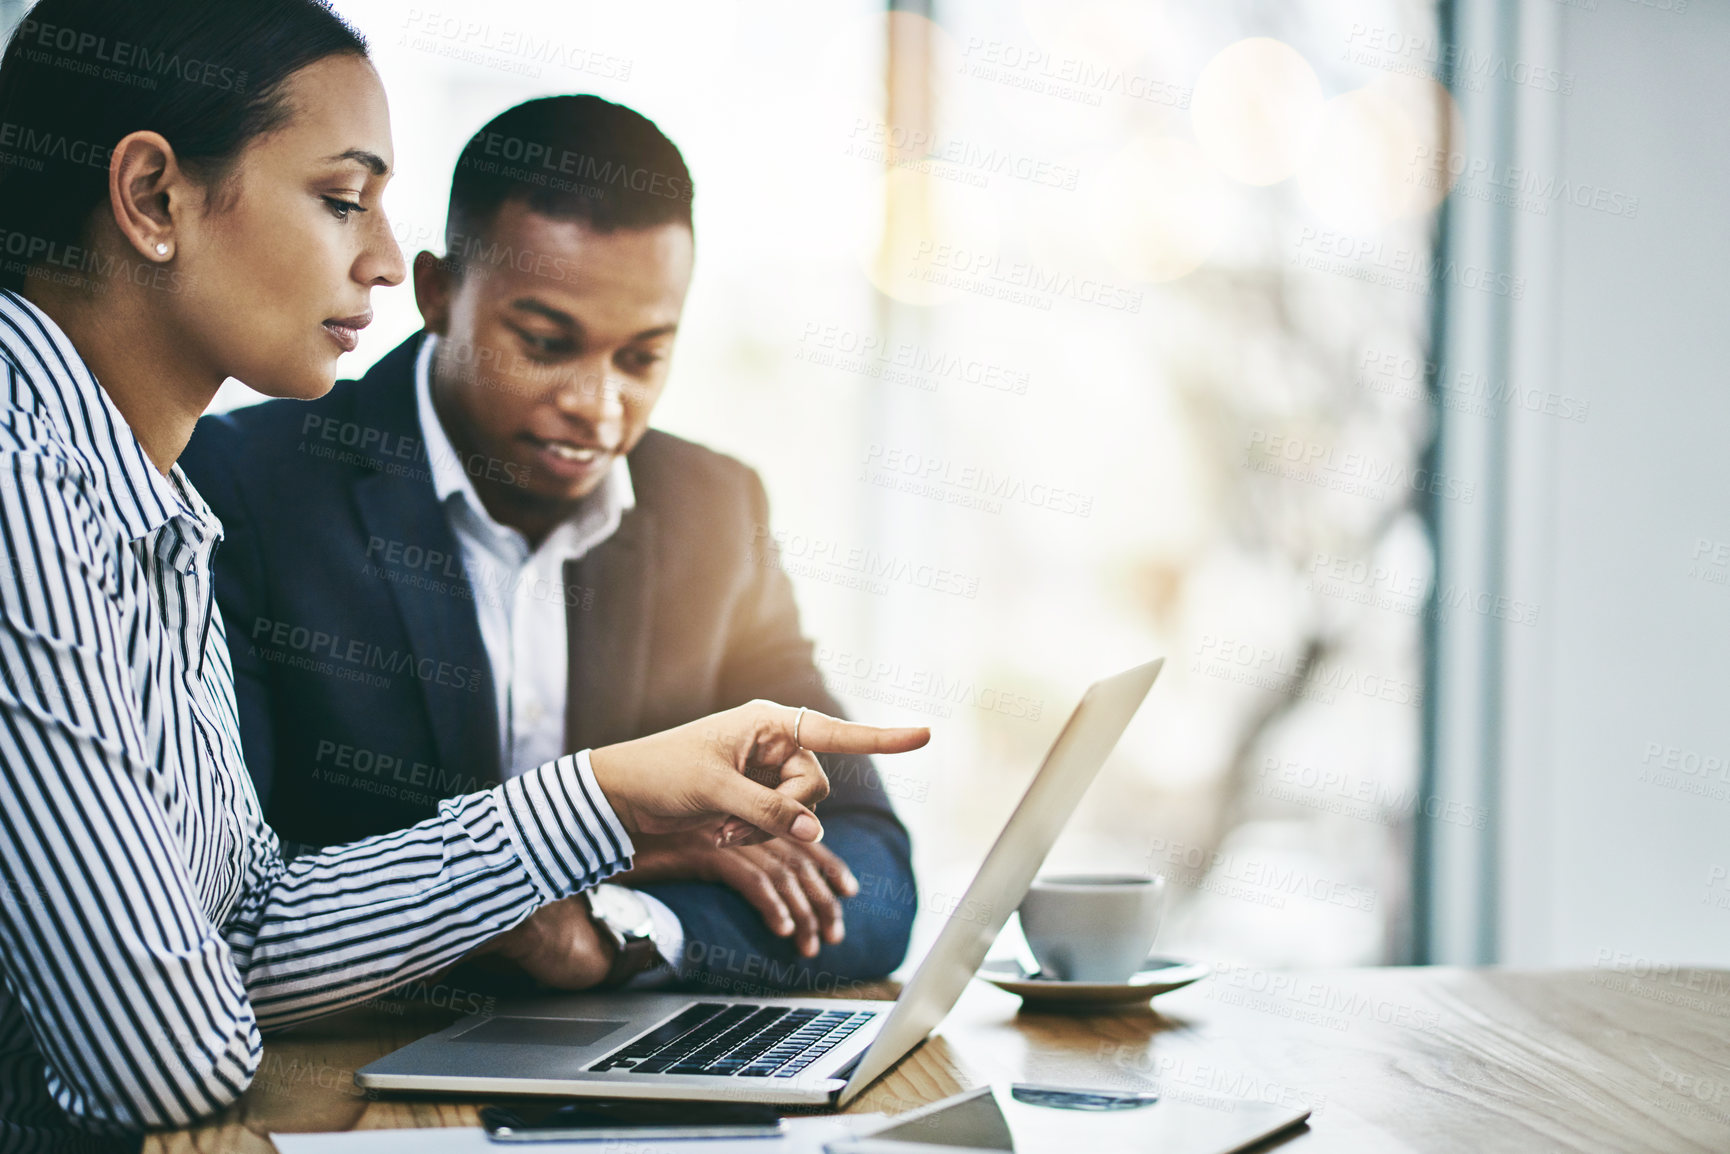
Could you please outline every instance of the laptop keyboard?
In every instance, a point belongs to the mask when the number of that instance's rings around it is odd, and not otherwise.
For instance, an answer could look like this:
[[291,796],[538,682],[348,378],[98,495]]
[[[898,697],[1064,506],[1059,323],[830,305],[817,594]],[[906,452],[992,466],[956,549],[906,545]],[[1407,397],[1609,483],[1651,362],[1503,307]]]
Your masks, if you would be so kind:
[[606,1056],[589,1068],[594,1072],[621,1070],[642,1074],[696,1075],[789,1078],[796,1076],[876,1016],[876,1011],[823,1010],[738,1004],[697,1003],[643,1037]]

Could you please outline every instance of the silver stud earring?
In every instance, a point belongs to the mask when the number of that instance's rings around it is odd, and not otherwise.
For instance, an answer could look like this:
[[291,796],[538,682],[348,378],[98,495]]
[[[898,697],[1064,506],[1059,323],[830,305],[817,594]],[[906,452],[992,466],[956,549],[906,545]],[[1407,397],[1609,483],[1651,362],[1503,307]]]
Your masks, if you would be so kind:
[[155,249],[156,253],[160,256],[166,256],[169,251],[169,247],[166,243],[160,242],[156,244]]

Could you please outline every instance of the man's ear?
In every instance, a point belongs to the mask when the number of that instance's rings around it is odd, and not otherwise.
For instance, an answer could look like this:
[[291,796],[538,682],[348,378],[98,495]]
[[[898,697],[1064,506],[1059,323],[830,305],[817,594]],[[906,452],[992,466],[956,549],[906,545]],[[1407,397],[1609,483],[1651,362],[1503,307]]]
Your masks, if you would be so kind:
[[413,266],[413,276],[415,296],[426,330],[441,336],[446,335],[449,327],[451,298],[456,286],[456,278],[448,262],[423,249],[416,255]]
[[109,167],[110,202],[115,224],[128,243],[149,261],[160,262],[173,258],[176,241],[176,217],[187,210],[190,189],[167,139],[153,131],[136,131],[122,138],[111,152]]

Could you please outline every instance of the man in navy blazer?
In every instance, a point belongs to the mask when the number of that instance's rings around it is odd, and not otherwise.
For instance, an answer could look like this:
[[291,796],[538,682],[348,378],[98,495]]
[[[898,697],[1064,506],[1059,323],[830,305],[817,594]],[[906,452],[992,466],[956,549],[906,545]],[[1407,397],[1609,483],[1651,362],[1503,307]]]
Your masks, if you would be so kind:
[[[275,401],[204,418],[180,462],[225,525],[215,584],[228,632],[246,757],[268,819],[290,847],[312,851],[433,817],[440,799],[476,790],[561,753],[629,740],[756,698],[838,714],[813,663],[788,580],[777,564],[762,482],[741,463],[646,426],[662,388],[692,266],[691,181],[677,150],[646,118],[592,96],[537,99],[500,115],[467,144],[453,182],[445,258],[419,253],[414,286],[427,328],[316,402]],[[735,850],[648,839],[609,901],[555,903],[522,928],[575,942],[567,987],[679,979],[705,988],[819,990],[885,975],[903,959],[915,901],[907,838],[868,759],[824,757],[833,792],[820,809],[827,835],[821,848],[780,841]],[[353,341],[353,318],[325,322],[334,340]],[[329,210],[363,224],[339,196]]]

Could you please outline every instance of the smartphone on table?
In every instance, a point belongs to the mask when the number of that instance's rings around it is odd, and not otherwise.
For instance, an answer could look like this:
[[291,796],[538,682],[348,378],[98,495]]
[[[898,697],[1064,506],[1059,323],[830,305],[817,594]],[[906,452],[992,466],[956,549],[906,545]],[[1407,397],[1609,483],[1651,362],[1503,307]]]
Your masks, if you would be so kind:
[[773,1107],[746,1103],[590,1099],[573,1101],[561,1100],[481,1107],[479,1114],[490,1141],[510,1144],[558,1141],[672,1140],[714,1138],[773,1138],[783,1134],[782,1119]]

